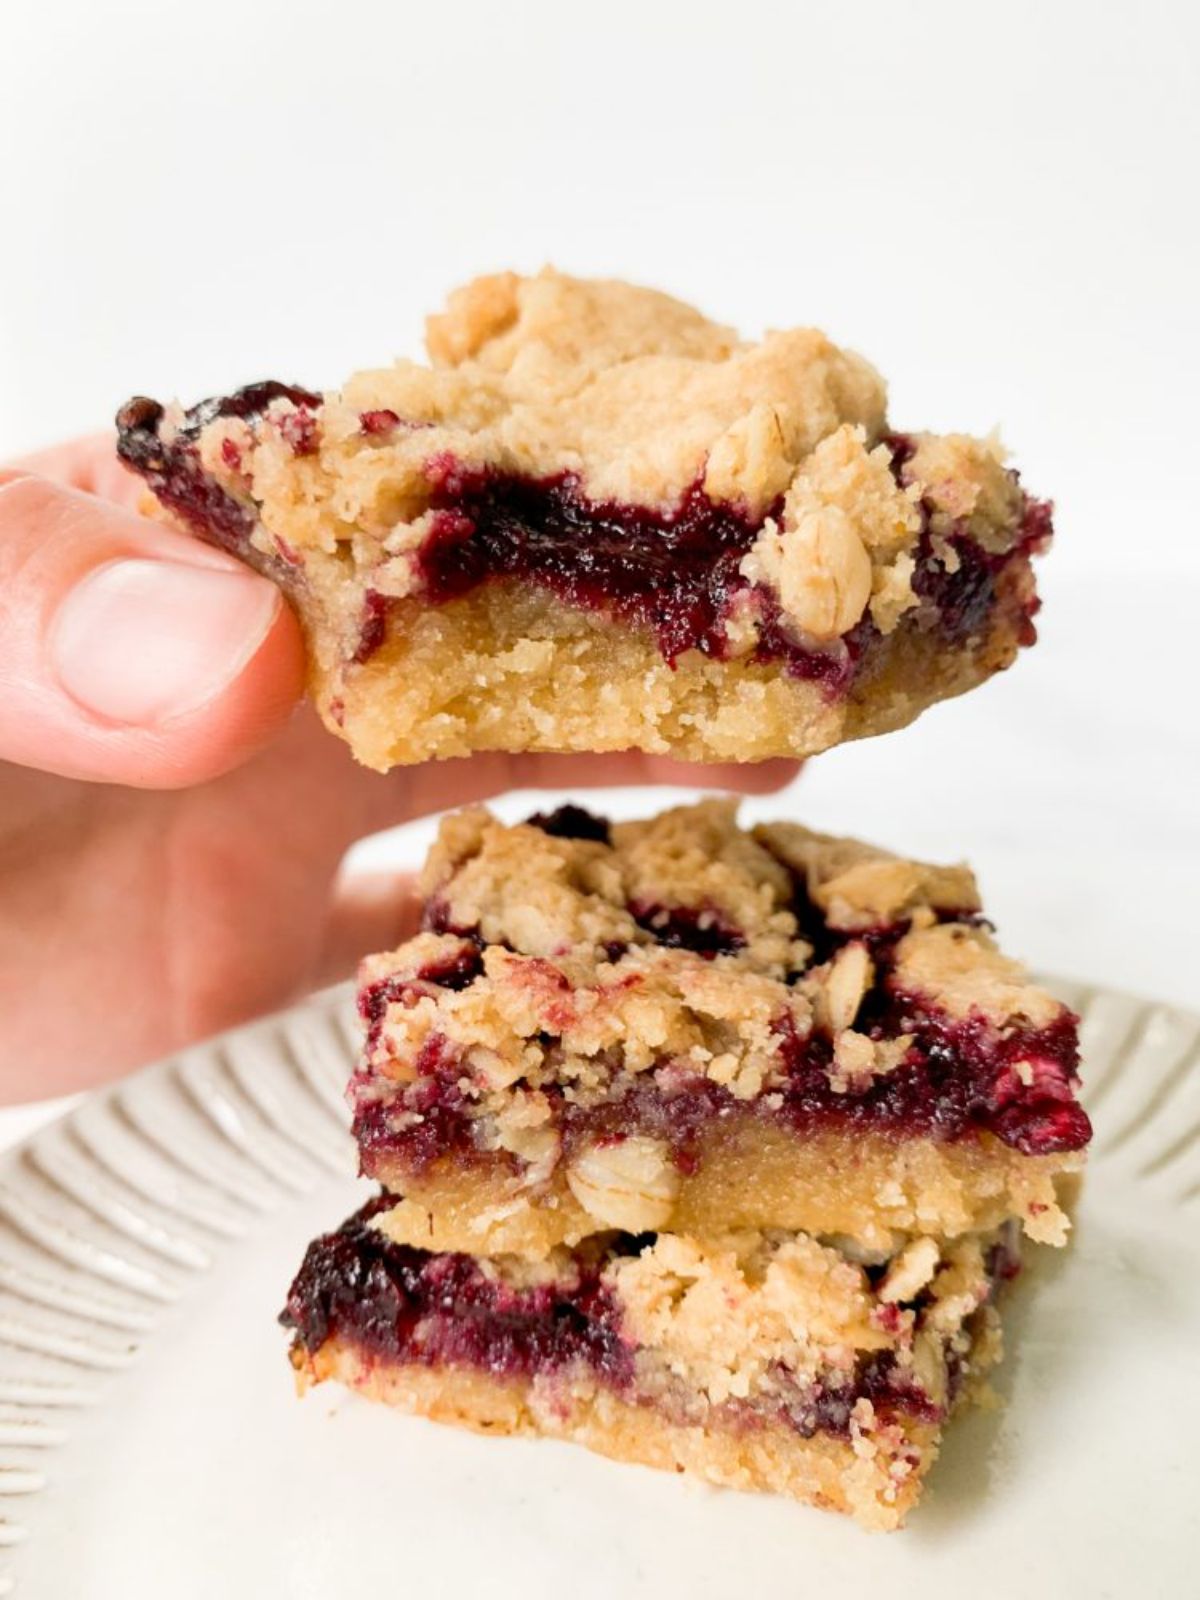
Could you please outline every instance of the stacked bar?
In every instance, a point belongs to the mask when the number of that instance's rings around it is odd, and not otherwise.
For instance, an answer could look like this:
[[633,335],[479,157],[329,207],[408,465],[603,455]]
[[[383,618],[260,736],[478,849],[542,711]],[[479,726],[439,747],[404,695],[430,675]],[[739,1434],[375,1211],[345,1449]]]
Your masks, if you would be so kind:
[[916,1500],[950,1411],[977,1393],[1000,1350],[996,1290],[1016,1272],[1020,1236],[1064,1244],[1066,1191],[1080,1169],[1091,1126],[1077,1101],[1077,1020],[997,950],[968,869],[925,866],[785,823],[742,831],[731,803],[713,801],[614,826],[574,806],[507,828],[480,808],[447,818],[424,871],[424,930],[397,950],[364,963],[359,994],[366,1041],[350,1090],[363,1171],[382,1185],[378,1199],[309,1249],[284,1313],[301,1384],[335,1377],[376,1398],[482,1430],[567,1436],[603,1453],[846,1511],[869,1527],[897,1527]]

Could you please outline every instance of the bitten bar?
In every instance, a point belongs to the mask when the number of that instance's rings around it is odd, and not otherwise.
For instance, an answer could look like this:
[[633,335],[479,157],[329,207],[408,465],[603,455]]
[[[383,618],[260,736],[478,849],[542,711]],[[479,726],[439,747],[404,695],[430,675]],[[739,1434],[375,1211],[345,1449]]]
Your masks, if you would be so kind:
[[1032,559],[1051,538],[1050,506],[1026,494],[993,441],[894,430],[887,418],[883,381],[867,363],[810,329],[773,332],[754,345],[667,296],[621,283],[579,281],[548,270],[531,279],[505,273],[469,284],[429,324],[430,367],[410,362],[359,374],[330,394],[269,381],[184,409],[137,397],[117,417],[120,457],[145,479],[159,513],[240,556],[285,588],[308,634],[310,689],[324,719],[373,768],[483,750],[644,750],[719,761],[812,754],[840,741],[903,726],[929,704],[982,683],[1035,638]]

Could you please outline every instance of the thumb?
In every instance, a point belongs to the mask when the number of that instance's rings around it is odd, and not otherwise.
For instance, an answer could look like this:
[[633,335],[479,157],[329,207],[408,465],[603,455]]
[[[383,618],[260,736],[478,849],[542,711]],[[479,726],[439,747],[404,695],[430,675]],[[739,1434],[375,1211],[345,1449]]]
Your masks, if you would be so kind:
[[0,477],[0,758],[68,776],[150,788],[172,788],[203,782],[245,760],[285,722],[303,686],[303,649],[298,625],[275,586],[221,552],[94,497],[24,472],[1,472]]

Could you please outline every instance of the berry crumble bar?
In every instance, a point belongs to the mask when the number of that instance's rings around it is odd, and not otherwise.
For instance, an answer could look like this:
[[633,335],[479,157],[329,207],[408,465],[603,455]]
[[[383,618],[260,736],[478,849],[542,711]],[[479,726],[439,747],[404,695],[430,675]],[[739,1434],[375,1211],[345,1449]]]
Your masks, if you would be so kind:
[[379,1231],[377,1202],[310,1246],[281,1319],[294,1333],[291,1357],[301,1389],[328,1378],[416,1413],[494,1434],[532,1433],[571,1439],[608,1456],[690,1474],[716,1484],[778,1492],[852,1515],[867,1528],[894,1529],[915,1503],[949,1412],[981,1390],[983,1375],[1001,1352],[994,1291],[1017,1270],[1014,1229],[947,1242],[916,1236],[892,1253],[865,1257],[802,1233],[743,1233],[703,1243],[667,1234],[597,1236],[538,1262],[428,1251],[395,1243]]
[[188,409],[135,398],[118,415],[120,457],[146,480],[160,512],[242,557],[285,587],[307,631],[312,692],[325,721],[372,768],[482,750],[612,750],[635,748],[715,761],[810,755],[839,741],[902,727],[930,703],[978,685],[1033,641],[1037,602],[1030,560],[1050,540],[1050,506],[1026,495],[993,442],[891,429],[881,379],[868,364],[810,329],[771,333],[754,345],[667,296],[621,283],[579,281],[548,270],[530,279],[504,273],[469,284],[428,325],[429,367],[410,362],[359,374],[328,394],[270,381]]
[[786,823],[741,830],[734,803],[716,800],[613,826],[575,806],[507,828],[481,807],[447,817],[423,873],[424,929],[394,952],[367,958],[360,971],[359,1005],[367,1033],[350,1092],[363,1171],[396,1197],[376,1222],[398,1244],[437,1251],[539,1258],[605,1231],[678,1233],[706,1240],[738,1229],[802,1231],[885,1253],[907,1234],[953,1239],[989,1231],[1015,1216],[1034,1240],[1064,1243],[1063,1189],[1080,1169],[1091,1126],[1077,1099],[1077,1019],[997,949],[967,868],[928,866]]
[[1080,1169],[1091,1126],[1076,1099],[1077,1019],[998,951],[967,868],[929,866],[785,823],[740,829],[734,802],[711,800],[615,825],[573,804],[509,828],[478,807],[445,818],[423,873],[424,928],[404,946],[363,963],[358,1000],[366,1037],[350,1091],[363,1170],[383,1187],[360,1213],[310,1246],[282,1313],[299,1388],[330,1378],[411,1412],[496,1434],[532,1433],[573,1440],[603,1454],[846,1512],[868,1528],[897,1528],[915,1503],[952,1411],[987,1394],[985,1374],[1001,1353],[996,1293],[1017,1271],[1021,1238],[1065,1242],[1064,1192]]

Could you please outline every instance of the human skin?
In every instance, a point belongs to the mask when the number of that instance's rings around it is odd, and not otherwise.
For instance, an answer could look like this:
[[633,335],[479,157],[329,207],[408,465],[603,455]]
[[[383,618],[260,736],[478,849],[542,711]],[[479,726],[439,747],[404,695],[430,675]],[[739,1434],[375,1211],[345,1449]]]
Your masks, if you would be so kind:
[[357,766],[302,701],[303,644],[296,620],[276,588],[223,553],[136,514],[139,486],[116,462],[110,435],[65,443],[0,473],[0,1100],[40,1098],[89,1086],[349,973],[360,954],[396,943],[411,930],[415,906],[405,879],[349,878],[340,870],[346,849],[366,835],[438,810],[515,789],[674,783],[768,793],[794,775],[793,763],[698,768],[637,754],[596,757],[482,755],[377,774]]

